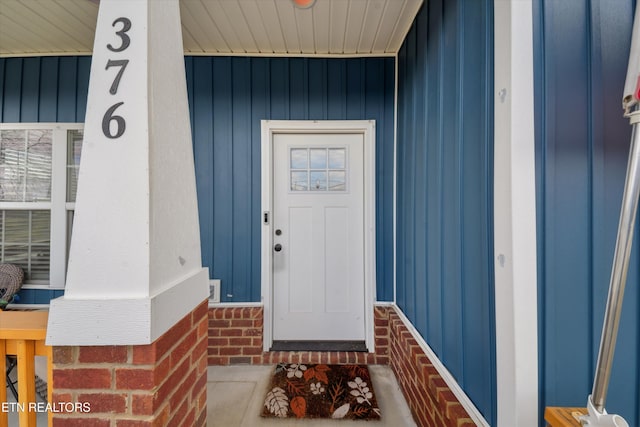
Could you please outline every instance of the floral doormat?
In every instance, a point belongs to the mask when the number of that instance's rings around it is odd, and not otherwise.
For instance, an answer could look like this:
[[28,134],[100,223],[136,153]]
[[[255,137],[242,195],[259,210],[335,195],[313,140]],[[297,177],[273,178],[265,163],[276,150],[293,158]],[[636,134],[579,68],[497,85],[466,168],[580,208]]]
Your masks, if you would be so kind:
[[351,419],[380,420],[380,413],[371,382],[369,370],[365,365],[283,364],[278,364],[266,395],[262,417],[279,417]]

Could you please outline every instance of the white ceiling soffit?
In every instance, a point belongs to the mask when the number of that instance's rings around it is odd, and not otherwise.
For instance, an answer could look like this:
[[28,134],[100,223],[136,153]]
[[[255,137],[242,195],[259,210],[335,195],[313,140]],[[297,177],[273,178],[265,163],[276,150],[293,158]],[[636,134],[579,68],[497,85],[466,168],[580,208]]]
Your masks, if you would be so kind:
[[[181,0],[184,50],[187,55],[352,55],[393,55],[398,51],[421,5],[424,0],[317,0],[313,6],[305,9],[296,7],[291,0]],[[0,56],[69,55],[91,54],[99,0],[0,0]]]

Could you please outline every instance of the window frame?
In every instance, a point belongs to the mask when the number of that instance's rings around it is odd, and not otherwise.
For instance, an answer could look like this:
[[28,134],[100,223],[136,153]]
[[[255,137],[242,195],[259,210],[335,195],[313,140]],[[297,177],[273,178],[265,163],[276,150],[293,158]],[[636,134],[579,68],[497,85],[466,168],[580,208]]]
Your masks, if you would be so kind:
[[40,281],[34,282],[27,282],[21,287],[25,289],[43,289],[47,290],[64,289],[66,278],[68,246],[68,229],[70,225],[68,219],[69,211],[75,211],[75,202],[67,202],[67,147],[69,142],[68,137],[69,131],[78,130],[84,130],[84,123],[0,123],[0,130],[52,130],[51,185],[51,200],[47,202],[6,202],[0,201],[0,210],[49,210],[51,219],[50,228],[50,251],[49,284]]

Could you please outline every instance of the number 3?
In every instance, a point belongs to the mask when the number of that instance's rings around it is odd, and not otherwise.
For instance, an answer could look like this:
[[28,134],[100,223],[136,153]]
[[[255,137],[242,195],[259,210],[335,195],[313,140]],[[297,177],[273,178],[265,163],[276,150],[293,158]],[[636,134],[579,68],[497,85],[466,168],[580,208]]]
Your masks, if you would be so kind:
[[122,29],[116,32],[115,34],[120,37],[122,42],[120,47],[116,48],[109,44],[108,43],[107,48],[113,52],[121,52],[128,48],[130,44],[130,39],[126,32],[130,30],[131,26],[131,22],[128,18],[124,17],[120,17],[113,21],[112,27],[115,27],[117,23],[122,23]]

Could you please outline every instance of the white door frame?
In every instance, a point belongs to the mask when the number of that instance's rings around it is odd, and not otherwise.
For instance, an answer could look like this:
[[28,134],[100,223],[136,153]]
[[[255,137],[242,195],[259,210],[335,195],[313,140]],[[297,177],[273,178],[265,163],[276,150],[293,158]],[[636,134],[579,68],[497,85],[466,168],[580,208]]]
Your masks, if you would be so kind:
[[369,352],[374,352],[374,304],[376,296],[376,274],[375,191],[375,120],[311,121],[261,120],[261,162],[262,170],[261,177],[262,211],[261,220],[262,224],[261,257],[261,291],[264,314],[263,335],[263,351],[269,351],[273,342],[273,249],[273,223],[272,219],[273,205],[273,134],[292,133],[362,134],[364,142],[364,242],[365,336],[365,343]]

